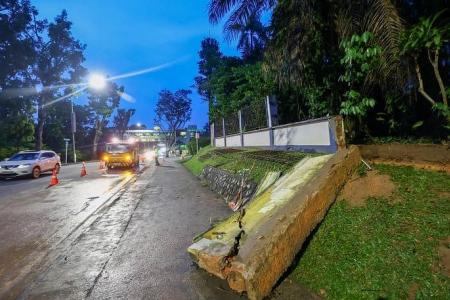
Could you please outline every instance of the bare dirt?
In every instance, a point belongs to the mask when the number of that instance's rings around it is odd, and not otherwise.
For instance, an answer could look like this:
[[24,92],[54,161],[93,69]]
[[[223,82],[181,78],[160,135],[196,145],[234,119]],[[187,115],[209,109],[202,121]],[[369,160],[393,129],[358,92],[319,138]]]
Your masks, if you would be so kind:
[[450,278],[450,237],[446,237],[448,238],[440,242],[438,249],[439,256],[441,269],[443,274]]
[[372,162],[404,166],[410,166],[421,169],[446,172],[450,175],[450,145],[424,144],[383,144],[359,145],[360,150],[363,157]]
[[408,300],[414,300],[416,299],[416,295],[419,288],[420,287],[419,284],[415,283],[414,283],[409,287],[408,294]]
[[338,197],[338,201],[344,200],[352,207],[359,207],[364,206],[367,199],[371,197],[375,197],[376,198],[380,197],[387,198],[391,196],[396,189],[396,186],[388,175],[378,173],[378,171],[370,171],[364,176],[359,177],[356,173],[351,180],[347,182]]

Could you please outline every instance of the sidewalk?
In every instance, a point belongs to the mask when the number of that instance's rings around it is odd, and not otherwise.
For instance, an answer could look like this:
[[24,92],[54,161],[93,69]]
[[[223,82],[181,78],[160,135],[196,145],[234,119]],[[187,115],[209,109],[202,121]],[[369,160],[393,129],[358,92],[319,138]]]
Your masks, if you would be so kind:
[[99,299],[216,299],[243,299],[238,295],[234,294],[226,287],[226,283],[211,276],[194,265],[186,251],[194,236],[206,229],[211,219],[222,218],[228,215],[230,211],[224,202],[207,189],[181,165],[171,160],[161,160],[161,166],[157,168],[150,180],[119,244],[95,285],[90,293],[90,298]]

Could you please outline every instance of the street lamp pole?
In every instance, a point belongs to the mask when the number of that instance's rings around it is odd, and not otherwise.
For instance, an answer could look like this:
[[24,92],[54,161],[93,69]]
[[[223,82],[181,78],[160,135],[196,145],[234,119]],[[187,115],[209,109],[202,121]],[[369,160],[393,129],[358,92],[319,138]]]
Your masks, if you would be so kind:
[[78,162],[77,161],[76,152],[75,138],[76,126],[76,119],[73,107],[73,101],[71,98],[71,125],[72,137],[73,153],[74,163]]
[[71,139],[64,138],[65,144],[65,164],[69,163],[68,162],[68,144],[70,140]]

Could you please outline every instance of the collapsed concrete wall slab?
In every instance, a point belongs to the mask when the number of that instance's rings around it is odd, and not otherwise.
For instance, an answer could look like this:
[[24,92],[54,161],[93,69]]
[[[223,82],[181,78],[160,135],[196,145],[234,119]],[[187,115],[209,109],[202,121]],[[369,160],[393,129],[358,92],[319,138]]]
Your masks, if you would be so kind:
[[261,299],[268,295],[277,281],[290,265],[306,239],[318,223],[322,220],[330,206],[334,201],[339,191],[360,163],[360,155],[357,146],[339,151],[335,154],[310,157],[304,159],[300,162],[287,174],[282,177],[273,185],[250,202],[248,206],[228,218],[200,236],[187,250],[193,259],[200,267],[217,276],[228,281],[231,288],[239,292],[245,291],[250,299]]

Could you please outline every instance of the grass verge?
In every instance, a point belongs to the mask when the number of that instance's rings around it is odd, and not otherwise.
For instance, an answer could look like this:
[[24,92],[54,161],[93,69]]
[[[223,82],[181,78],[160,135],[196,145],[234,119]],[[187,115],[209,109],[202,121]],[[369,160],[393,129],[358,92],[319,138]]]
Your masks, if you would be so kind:
[[364,207],[351,208],[343,201],[335,203],[303,252],[293,272],[294,277],[301,283],[325,298],[334,299],[405,299],[409,297],[419,299],[447,299],[450,294],[450,279],[443,274],[439,261],[438,248],[439,242],[450,236],[450,176],[444,173],[420,170],[409,167],[379,165],[375,167],[382,173],[390,175],[397,186],[396,192],[392,195],[393,199],[369,198]]
[[198,176],[206,165],[213,166],[235,174],[244,169],[250,170],[249,176],[254,182],[259,183],[268,171],[277,171],[286,172],[299,161],[305,157],[306,153],[283,151],[272,151],[256,149],[220,149],[209,147],[200,149],[199,153],[183,163],[194,175]]

